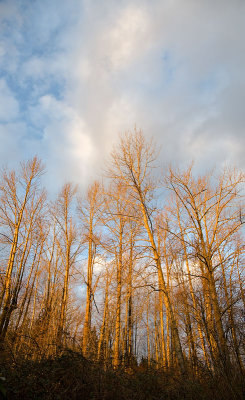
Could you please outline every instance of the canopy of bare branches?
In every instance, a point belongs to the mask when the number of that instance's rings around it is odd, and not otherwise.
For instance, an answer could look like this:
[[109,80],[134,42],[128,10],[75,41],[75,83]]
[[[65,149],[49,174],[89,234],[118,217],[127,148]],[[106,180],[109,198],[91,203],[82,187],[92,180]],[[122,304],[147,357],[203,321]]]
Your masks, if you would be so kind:
[[[226,168],[220,173],[214,172],[200,176],[194,175],[192,166],[183,171],[170,168],[163,173],[157,167],[161,160],[157,159],[156,145],[151,141],[147,141],[142,132],[135,131],[121,136],[120,142],[114,149],[107,165],[106,184],[95,182],[89,186],[86,197],[79,196],[77,188],[71,183],[64,184],[55,202],[50,202],[42,185],[43,165],[37,158],[22,163],[17,171],[2,170],[0,178],[0,342],[1,348],[25,359],[39,360],[48,357],[53,357],[66,349],[79,352],[88,359],[101,363],[105,367],[132,369],[143,359],[148,367],[166,371],[175,370],[184,375],[190,373],[197,376],[204,370],[212,375],[219,374],[226,377],[243,375],[245,366],[245,338],[244,319],[245,299],[244,276],[244,173]],[[164,193],[164,199],[159,196],[159,187]],[[231,393],[236,394],[236,389],[230,384]]]

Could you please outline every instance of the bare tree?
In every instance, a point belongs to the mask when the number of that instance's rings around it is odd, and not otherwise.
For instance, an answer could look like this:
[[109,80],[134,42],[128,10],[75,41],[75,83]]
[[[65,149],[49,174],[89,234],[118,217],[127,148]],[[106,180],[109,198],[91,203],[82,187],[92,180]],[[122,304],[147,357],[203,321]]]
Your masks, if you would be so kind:
[[169,292],[166,283],[161,263],[161,256],[158,251],[155,234],[153,214],[153,210],[151,204],[156,186],[156,181],[152,173],[154,166],[154,162],[156,158],[156,152],[152,142],[147,142],[140,130],[133,133],[125,134],[121,139],[117,148],[113,151],[112,156],[110,172],[110,176],[122,182],[127,186],[131,196],[131,201],[138,206],[142,214],[143,221],[151,247],[156,267],[159,274],[159,286],[163,294],[165,305],[170,318],[174,346],[179,366],[183,372],[185,369],[185,363],[181,344],[175,316]]
[[[5,170],[2,175],[1,182],[1,200],[0,215],[2,226],[7,227],[6,233],[2,232],[2,235],[10,246],[10,250],[0,300],[0,305],[2,308],[0,319],[0,336],[2,340],[5,338],[7,331],[11,315],[17,304],[17,299],[24,270],[26,255],[28,249],[30,237],[32,231],[38,214],[44,205],[45,195],[39,188],[40,182],[40,177],[43,172],[43,167],[40,160],[36,157],[26,163],[21,164],[20,174],[17,175],[14,171]],[[12,287],[14,270],[16,271],[17,279],[15,283],[15,287]],[[20,262],[18,267],[17,257]],[[25,233],[21,232],[26,228]],[[23,240],[22,244],[19,240]]]
[[77,237],[76,230],[76,226],[72,215],[73,207],[73,202],[76,191],[76,187],[69,183],[64,185],[59,195],[54,208],[54,214],[59,230],[57,237],[57,243],[64,270],[64,277],[60,309],[60,317],[58,322],[57,337],[57,344],[62,345],[65,339],[66,321],[66,315],[69,291],[69,284],[71,269],[75,262],[79,247],[79,246],[76,242]]

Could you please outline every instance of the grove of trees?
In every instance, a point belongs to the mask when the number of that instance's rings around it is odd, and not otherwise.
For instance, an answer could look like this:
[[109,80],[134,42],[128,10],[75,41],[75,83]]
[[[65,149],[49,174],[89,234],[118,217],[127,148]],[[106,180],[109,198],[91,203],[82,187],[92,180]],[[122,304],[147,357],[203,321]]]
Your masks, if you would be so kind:
[[50,201],[42,185],[43,165],[37,157],[21,164],[18,170],[1,169],[0,185],[0,347],[24,358],[35,360],[54,356],[67,348],[79,352],[88,359],[101,363],[105,367],[132,369],[141,362],[152,368],[198,375],[202,370],[229,377],[232,373],[243,374],[245,367],[245,343],[244,230],[244,174],[236,169],[226,168],[221,172],[214,171],[198,176],[191,166],[184,170],[170,168],[161,172],[154,142],[146,139],[139,130],[121,136],[108,161],[101,182],[96,181],[89,186],[86,195],[80,195],[78,188],[71,183],[66,183],[54,201]]

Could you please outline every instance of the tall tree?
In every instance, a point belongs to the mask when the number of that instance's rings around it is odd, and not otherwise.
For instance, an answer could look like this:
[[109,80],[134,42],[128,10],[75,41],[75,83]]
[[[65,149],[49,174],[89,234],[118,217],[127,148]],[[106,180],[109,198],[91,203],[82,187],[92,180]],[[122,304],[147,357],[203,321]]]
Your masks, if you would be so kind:
[[94,182],[89,188],[87,194],[86,200],[84,202],[80,201],[79,204],[79,210],[82,220],[83,228],[85,233],[84,236],[84,242],[87,243],[88,248],[87,265],[86,290],[86,304],[84,324],[83,333],[83,341],[82,345],[84,357],[89,354],[89,344],[91,333],[91,322],[92,302],[94,294],[93,283],[93,271],[97,248],[99,241],[96,235],[96,229],[98,224],[100,212],[101,200],[102,200],[101,196],[102,194],[100,185],[98,182]]
[[170,318],[172,335],[177,359],[180,368],[184,373],[185,369],[185,363],[181,344],[178,329],[169,291],[165,279],[162,267],[161,256],[158,251],[152,214],[153,214],[152,201],[156,187],[156,181],[152,173],[154,166],[154,162],[156,159],[156,152],[152,142],[147,142],[140,130],[135,132],[126,134],[121,138],[119,143],[112,153],[111,161],[112,165],[110,169],[110,175],[115,179],[122,182],[127,186],[130,193],[132,202],[137,204],[142,214],[143,221],[151,247],[156,267],[159,274],[159,287],[163,294],[166,308]]
[[69,283],[71,271],[71,267],[74,265],[79,248],[79,244],[77,244],[77,239],[76,226],[72,215],[74,208],[73,202],[76,191],[76,188],[70,183],[66,183],[63,187],[59,195],[54,208],[54,214],[59,230],[57,239],[57,243],[64,270],[64,276],[61,300],[60,309],[60,315],[58,323],[57,336],[57,344],[60,346],[66,341],[66,316],[69,291]]
[[[185,237],[184,239],[182,231],[177,235],[185,247],[188,246],[189,255],[195,258],[200,269],[200,274],[203,278],[203,287],[206,299],[207,332],[212,354],[216,355],[214,361],[216,365],[221,365],[227,373],[231,369],[229,352],[222,317],[222,307],[220,303],[216,285],[217,271],[222,264],[219,257],[219,251],[224,254],[225,260],[234,256],[234,248],[232,244],[234,236],[240,229],[243,222],[241,216],[241,200],[239,194],[239,190],[244,179],[244,175],[235,171],[231,171],[225,170],[216,183],[212,181],[210,174],[196,179],[192,175],[192,168],[189,169],[183,173],[170,169],[169,174],[166,180],[168,187],[172,190],[176,197],[178,203],[182,205],[182,213],[177,213],[179,219],[178,223],[180,227],[185,223]],[[184,218],[186,222],[180,222],[180,218]]]
[[[17,304],[17,297],[23,274],[25,256],[28,248],[31,232],[33,230],[36,216],[44,205],[44,194],[40,188],[40,178],[43,172],[43,167],[40,160],[35,156],[32,160],[21,164],[20,173],[16,174],[16,172],[5,170],[2,175],[1,180],[1,198],[0,215],[2,226],[8,229],[2,235],[6,238],[8,243],[10,243],[10,251],[3,285],[0,300],[0,306],[2,306],[0,321],[0,336],[1,340],[5,339],[11,315]],[[12,287],[13,281],[13,271],[17,270],[17,275],[16,288]],[[26,228],[23,244],[19,244],[22,232]],[[19,267],[16,265],[18,264],[17,257],[21,258]],[[22,251],[22,256],[19,255]]]

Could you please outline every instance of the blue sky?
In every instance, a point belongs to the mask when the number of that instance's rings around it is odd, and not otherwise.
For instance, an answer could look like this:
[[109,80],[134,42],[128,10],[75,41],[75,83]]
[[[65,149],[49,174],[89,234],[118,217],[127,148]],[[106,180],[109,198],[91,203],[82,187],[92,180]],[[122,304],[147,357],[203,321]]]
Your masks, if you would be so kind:
[[153,136],[161,148],[161,164],[165,165],[170,162],[184,166],[194,160],[198,170],[229,164],[245,169],[245,160],[244,156],[245,140],[244,128],[245,124],[245,2],[241,0],[160,0],[145,1],[79,0],[6,0],[0,2],[0,151],[1,163],[14,168],[19,161],[38,154],[47,166],[46,184],[51,188],[58,187],[68,179],[85,187],[92,179],[97,178],[104,161],[117,139],[119,134],[136,126],[143,129],[147,136]]

